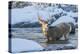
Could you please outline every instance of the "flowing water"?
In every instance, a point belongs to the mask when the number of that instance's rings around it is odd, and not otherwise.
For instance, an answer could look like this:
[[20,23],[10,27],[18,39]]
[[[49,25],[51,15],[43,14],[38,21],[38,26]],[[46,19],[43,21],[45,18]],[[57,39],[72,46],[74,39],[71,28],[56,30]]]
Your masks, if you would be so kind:
[[75,34],[69,34],[69,40],[67,41],[61,40],[63,41],[57,41],[53,42],[53,41],[50,43],[45,42],[47,41],[46,37],[42,34],[41,29],[42,28],[12,28],[11,35],[12,33],[12,38],[16,38],[27,39],[32,40],[38,43],[46,49],[44,50],[53,50],[66,49],[72,49],[77,48],[77,43],[78,45],[77,41],[78,43],[78,32],[77,29]]

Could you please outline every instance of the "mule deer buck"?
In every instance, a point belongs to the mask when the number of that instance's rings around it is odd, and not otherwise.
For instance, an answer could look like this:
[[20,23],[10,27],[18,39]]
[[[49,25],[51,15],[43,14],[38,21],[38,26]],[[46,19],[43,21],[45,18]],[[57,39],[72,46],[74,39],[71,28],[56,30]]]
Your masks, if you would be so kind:
[[48,43],[50,41],[54,41],[58,40],[62,37],[64,37],[66,41],[67,39],[68,41],[68,34],[70,33],[71,29],[71,25],[68,23],[61,23],[55,26],[52,27],[47,23],[51,20],[44,21],[46,20],[42,20],[40,16],[38,16],[38,20],[41,25],[42,31],[43,33],[47,38]]

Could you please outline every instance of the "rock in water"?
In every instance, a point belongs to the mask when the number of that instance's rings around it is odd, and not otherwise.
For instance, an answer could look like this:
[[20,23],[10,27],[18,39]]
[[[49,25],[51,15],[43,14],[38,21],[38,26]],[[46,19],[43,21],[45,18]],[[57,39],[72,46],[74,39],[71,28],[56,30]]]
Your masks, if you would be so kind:
[[64,50],[71,49],[75,49],[76,47],[77,46],[70,44],[68,44],[62,47],[57,48],[56,50]]

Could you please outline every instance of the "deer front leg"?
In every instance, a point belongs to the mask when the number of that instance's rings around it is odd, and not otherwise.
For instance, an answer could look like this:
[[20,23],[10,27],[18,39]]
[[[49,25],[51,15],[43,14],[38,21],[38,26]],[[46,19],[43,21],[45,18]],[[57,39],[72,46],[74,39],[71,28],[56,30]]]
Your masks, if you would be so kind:
[[55,39],[57,38],[48,37],[47,38],[47,43],[51,43],[57,40]]
[[47,36],[47,42],[50,42],[49,36]]
[[53,41],[53,38],[49,36],[47,36],[47,42]]

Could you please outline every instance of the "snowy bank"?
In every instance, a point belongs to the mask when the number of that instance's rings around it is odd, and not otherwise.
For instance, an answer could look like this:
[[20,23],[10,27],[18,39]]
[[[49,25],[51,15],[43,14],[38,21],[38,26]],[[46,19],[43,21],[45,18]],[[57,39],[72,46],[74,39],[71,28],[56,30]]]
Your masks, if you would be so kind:
[[11,49],[13,53],[23,52],[26,51],[24,52],[33,51],[39,51],[45,49],[37,43],[31,40],[22,39],[16,38],[12,38],[14,39],[10,39],[12,40],[11,45],[12,49]]

